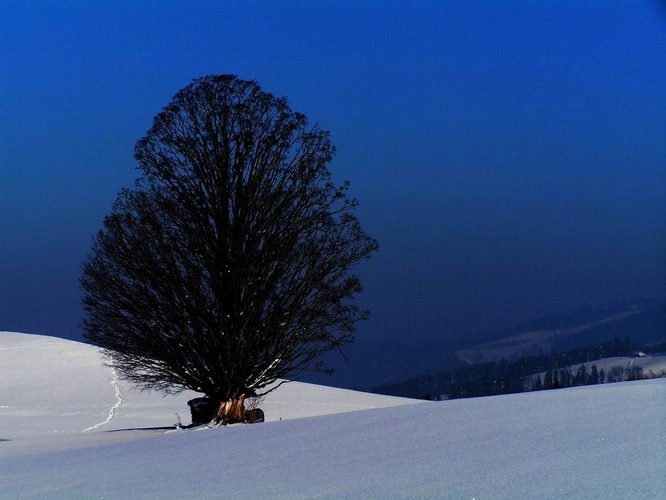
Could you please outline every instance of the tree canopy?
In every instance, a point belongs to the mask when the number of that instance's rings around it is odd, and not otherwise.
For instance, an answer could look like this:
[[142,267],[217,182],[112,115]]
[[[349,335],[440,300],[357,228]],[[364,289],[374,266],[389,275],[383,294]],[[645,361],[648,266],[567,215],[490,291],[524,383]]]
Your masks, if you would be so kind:
[[156,117],[150,130],[134,147],[140,175],[133,189],[122,189],[97,236],[83,270],[84,336],[104,350],[121,376],[142,386],[172,392],[190,389],[204,393],[221,406],[216,420],[241,420],[243,400],[283,378],[296,376],[304,370],[326,370],[317,359],[324,352],[341,348],[352,340],[356,323],[368,316],[352,302],[362,285],[350,268],[376,251],[378,242],[367,236],[353,212],[358,202],[347,197],[348,183],[334,185],[328,166],[335,152],[327,132],[309,123],[305,116],[290,109],[286,100],[263,91],[256,82],[242,80],[230,74],[201,77],[182,89]]

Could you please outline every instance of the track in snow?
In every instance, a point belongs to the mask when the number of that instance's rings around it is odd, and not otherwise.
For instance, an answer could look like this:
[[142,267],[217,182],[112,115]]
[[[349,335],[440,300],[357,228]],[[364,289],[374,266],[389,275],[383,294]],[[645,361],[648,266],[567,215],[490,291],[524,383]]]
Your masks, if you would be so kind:
[[109,413],[106,419],[99,423],[87,428],[82,431],[84,432],[91,431],[111,422],[114,416],[117,409],[122,405],[123,401],[122,395],[118,381],[119,381],[119,378],[115,369],[116,368],[112,368],[112,372],[113,376],[111,382],[113,386],[115,391],[116,401],[114,405],[110,408]]

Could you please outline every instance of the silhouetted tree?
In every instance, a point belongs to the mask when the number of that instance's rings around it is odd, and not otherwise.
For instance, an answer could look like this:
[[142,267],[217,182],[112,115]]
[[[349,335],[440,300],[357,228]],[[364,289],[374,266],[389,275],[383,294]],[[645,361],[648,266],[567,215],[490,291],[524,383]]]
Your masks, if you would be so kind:
[[639,380],[643,378],[643,371],[642,367],[638,366],[632,366],[627,369],[625,377],[625,380],[630,381]]
[[553,372],[553,377],[552,388],[554,389],[558,389],[563,387],[562,383],[560,381],[559,377],[561,376],[560,372],[556,371]]
[[624,380],[625,373],[625,369],[621,366],[612,366],[609,370],[607,375],[607,379],[608,383],[620,382]]
[[349,269],[377,249],[377,242],[367,236],[352,213],[357,203],[346,196],[348,185],[334,186],[327,165],[335,154],[327,132],[308,124],[306,117],[289,109],[286,101],[261,90],[257,83],[226,75],[199,78],[176,94],[171,103],[158,114],[146,136],[137,143],[134,153],[142,173],[134,189],[122,190],[94,243],[83,271],[82,283],[86,316],[83,325],[86,338],[103,349],[120,375],[141,386],[173,393],[188,389],[204,393],[216,406],[214,421],[226,423],[244,420],[244,401],[282,378],[296,376],[304,370],[326,371],[315,359],[328,350],[339,349],[352,340],[355,323],[368,315],[350,302],[361,289],[360,280]]
[[538,391],[543,390],[543,386],[541,377],[538,373],[537,375],[531,390],[536,391]]
[[574,386],[579,386],[586,385],[588,376],[587,371],[585,364],[581,364],[575,375],[573,377],[572,381]]

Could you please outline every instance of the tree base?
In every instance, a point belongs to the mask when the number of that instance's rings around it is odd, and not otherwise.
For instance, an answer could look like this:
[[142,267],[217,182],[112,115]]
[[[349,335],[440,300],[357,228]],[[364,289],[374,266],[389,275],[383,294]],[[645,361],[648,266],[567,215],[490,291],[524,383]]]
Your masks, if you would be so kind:
[[244,408],[244,398],[218,402],[207,397],[201,397],[188,401],[188,405],[191,413],[192,427],[204,425],[225,425],[237,423],[255,423],[264,422],[265,417],[263,412],[259,407],[249,411]]

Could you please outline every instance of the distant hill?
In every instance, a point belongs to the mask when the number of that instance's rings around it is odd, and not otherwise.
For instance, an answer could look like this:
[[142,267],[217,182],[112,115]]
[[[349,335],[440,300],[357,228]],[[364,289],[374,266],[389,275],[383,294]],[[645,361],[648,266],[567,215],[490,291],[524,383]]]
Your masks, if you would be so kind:
[[628,337],[636,344],[656,343],[666,341],[666,304],[651,299],[636,299],[609,305],[594,307],[587,306],[573,310],[542,316],[514,327],[495,330],[471,337],[451,338],[443,335],[440,339],[413,339],[408,334],[404,340],[388,339],[365,339],[359,335],[358,341],[344,349],[350,361],[347,365],[337,351],[325,354],[322,359],[337,372],[331,377],[316,373],[304,374],[302,380],[307,382],[353,389],[369,390],[382,384],[395,384],[413,377],[455,369],[465,365],[504,358],[509,359],[560,352],[602,343],[618,338],[623,340]]
[[614,338],[630,338],[633,343],[644,344],[666,341],[666,305],[656,300],[641,299],[602,307],[584,307],[576,310],[540,317],[520,326],[491,332],[483,337],[482,341],[456,350],[456,357],[467,364],[504,360],[512,361],[524,356],[534,356],[565,351],[604,342]]
[[[456,362],[441,365],[438,370],[424,369],[416,376],[406,377],[398,382],[389,380],[373,387],[372,392],[407,397],[431,397],[444,395],[448,398],[476,397],[561,387],[661,377],[666,373],[666,305],[656,300],[636,300],[629,302],[596,308],[588,307],[538,318],[518,327],[491,332],[484,337],[485,342],[455,348]],[[585,364],[589,370],[595,364],[595,374],[579,374],[580,367]],[[536,374],[541,374],[541,380],[537,383]]]
[[318,373],[307,373],[302,376],[302,380],[306,382],[358,390],[368,390],[375,385],[391,382],[397,382],[424,373],[438,371],[445,367],[463,364],[455,355],[455,348],[443,341],[414,339],[397,340],[393,339],[360,339],[344,349],[350,363],[347,364],[337,351],[326,353],[321,358],[329,366],[335,369],[333,377]]

